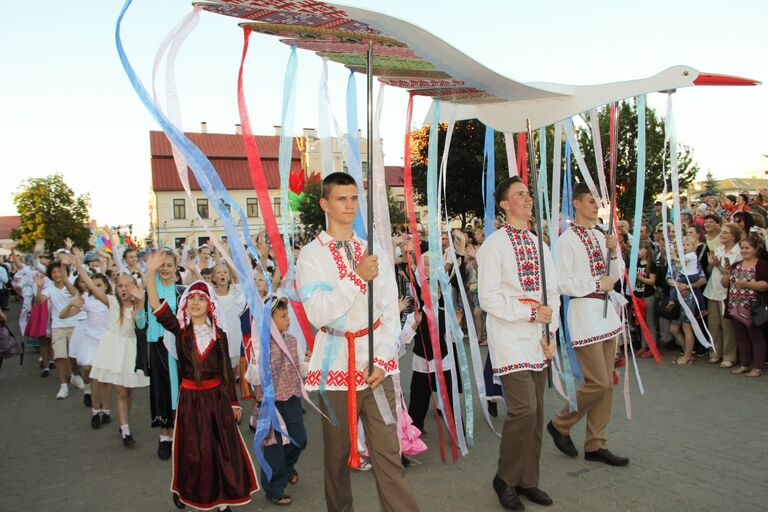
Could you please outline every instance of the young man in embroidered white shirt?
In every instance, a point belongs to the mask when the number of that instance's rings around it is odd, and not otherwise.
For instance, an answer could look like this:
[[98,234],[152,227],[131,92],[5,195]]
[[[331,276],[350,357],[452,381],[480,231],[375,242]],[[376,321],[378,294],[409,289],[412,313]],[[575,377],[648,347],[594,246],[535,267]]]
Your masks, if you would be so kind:
[[[607,449],[607,426],[610,419],[613,391],[613,379],[616,339],[623,326],[613,305],[609,304],[604,316],[604,302],[606,293],[612,292],[615,283],[624,272],[624,264],[618,253],[616,236],[606,235],[594,228],[598,213],[598,204],[585,184],[577,184],[573,190],[573,205],[576,219],[571,227],[559,237],[556,247],[557,271],[560,292],[571,297],[568,309],[568,327],[571,340],[584,377],[584,382],[577,390],[577,411],[570,411],[568,404],[548,423],[547,428],[557,448],[570,457],[576,457],[578,452],[570,437],[571,428],[586,414],[587,419],[586,438],[584,446],[586,460],[602,462],[614,466],[628,465],[629,459],[615,455]],[[606,276],[607,258],[610,258],[610,273]]]
[[[537,236],[527,230],[532,211],[532,198],[527,187],[518,176],[501,181],[495,191],[495,204],[505,212],[506,223],[486,239],[478,253],[478,295],[481,307],[487,314],[486,323],[492,371],[502,382],[508,412],[503,428],[497,474],[492,482],[502,507],[512,510],[524,510],[519,494],[540,505],[551,505],[554,501],[539,487],[539,464],[543,427],[543,399],[548,361],[555,351],[554,336],[547,345],[544,329],[548,326],[551,333],[557,330],[559,302],[556,277],[549,249],[545,245],[543,259],[539,253]],[[547,306],[542,305],[541,259],[547,275]]]
[[[382,510],[387,512],[418,511],[418,506],[401,462],[396,424],[388,421],[394,417],[395,397],[391,374],[398,373],[397,358],[400,323],[394,267],[388,264],[379,269],[377,256],[366,256],[366,243],[354,234],[353,224],[358,208],[358,189],[354,178],[345,173],[332,173],[323,179],[320,206],[327,215],[328,228],[301,250],[297,263],[297,282],[308,319],[318,330],[304,387],[309,391],[318,390],[326,395],[321,404],[326,414],[331,407],[339,423],[323,422],[325,498],[328,512],[349,512],[353,510],[349,468],[360,466],[357,442],[358,414],[362,421]],[[368,372],[368,287],[374,283],[374,365],[372,374]]]

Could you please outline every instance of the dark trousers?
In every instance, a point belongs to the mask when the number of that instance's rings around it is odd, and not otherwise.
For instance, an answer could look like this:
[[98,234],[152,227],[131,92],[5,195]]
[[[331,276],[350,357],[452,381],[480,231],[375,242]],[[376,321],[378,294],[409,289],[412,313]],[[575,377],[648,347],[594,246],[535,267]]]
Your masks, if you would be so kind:
[[[373,468],[380,506],[382,512],[415,512],[419,510],[414,494],[401,462],[397,429],[397,424],[387,425],[381,415],[371,389],[367,388],[357,392],[357,408],[359,417],[362,421],[368,450]],[[353,512],[350,472],[347,462],[350,451],[350,442],[348,428],[347,391],[328,391],[326,395],[338,421],[335,426],[328,421],[323,421],[324,463],[324,482],[326,505],[328,512]],[[387,377],[382,384],[391,411],[395,411],[395,399],[394,386],[391,377]],[[321,409],[327,414],[325,404],[321,401]]]
[[543,424],[543,398],[546,375],[546,371],[519,371],[500,376],[503,386],[507,410],[507,414],[503,427],[499,453],[498,475],[507,485],[527,488],[538,487],[539,481],[539,463],[541,451]]
[[[174,427],[174,410],[172,402],[170,373],[168,359],[168,352],[161,337],[157,342],[148,343],[150,371],[150,400],[151,426],[169,429]],[[180,377],[177,382],[181,381]]]
[[731,322],[735,336],[738,351],[739,365],[746,367],[751,367],[757,369],[762,370],[765,362],[767,349],[768,349],[762,327],[753,326],[749,327],[745,326],[736,319]]
[[9,288],[3,287],[2,288],[0,284],[0,308],[4,310],[8,310],[8,305],[10,294]]
[[263,469],[261,473],[261,481],[267,498],[278,498],[283,496],[289,477],[292,473],[301,453],[307,444],[307,433],[304,425],[301,401],[299,397],[294,396],[286,401],[275,401],[275,407],[283,419],[287,429],[289,437],[296,443],[283,444],[281,434],[276,432],[275,436],[277,444],[263,447],[264,456],[272,470],[272,479],[268,481]]
[[488,398],[495,397],[502,397],[502,386],[494,382],[493,377],[492,366],[489,353],[486,357],[483,373],[486,390],[486,395]]
[[[437,388],[436,375],[434,372],[429,374],[415,371],[413,371],[410,387],[410,399],[408,407],[408,413],[412,420],[414,426],[423,432],[425,419],[429,410],[432,392],[436,392]],[[453,408],[452,395],[452,381],[450,371],[444,371],[443,374],[445,379],[448,396],[449,407]]]

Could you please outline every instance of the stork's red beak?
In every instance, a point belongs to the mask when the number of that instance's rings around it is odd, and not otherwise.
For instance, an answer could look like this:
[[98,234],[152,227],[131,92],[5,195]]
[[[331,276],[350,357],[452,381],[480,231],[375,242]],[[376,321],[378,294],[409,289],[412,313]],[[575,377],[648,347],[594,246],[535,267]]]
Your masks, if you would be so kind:
[[759,85],[762,83],[756,80],[733,76],[708,73],[700,73],[693,82],[694,85],[701,86],[748,86]]

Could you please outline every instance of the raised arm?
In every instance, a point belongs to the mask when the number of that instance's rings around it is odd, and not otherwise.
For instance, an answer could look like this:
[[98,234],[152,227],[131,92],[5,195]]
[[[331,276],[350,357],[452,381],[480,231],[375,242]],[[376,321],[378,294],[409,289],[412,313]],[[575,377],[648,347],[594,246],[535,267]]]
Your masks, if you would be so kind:
[[147,263],[146,281],[147,301],[152,311],[156,311],[161,306],[157,285],[157,271],[163,263],[165,256],[165,251],[157,251],[151,255]]
[[109,306],[109,299],[102,289],[97,288],[94,283],[89,274],[84,267],[81,258],[82,253],[79,249],[75,249],[73,260],[75,265],[78,270],[80,277],[92,295],[98,300],[107,306]]

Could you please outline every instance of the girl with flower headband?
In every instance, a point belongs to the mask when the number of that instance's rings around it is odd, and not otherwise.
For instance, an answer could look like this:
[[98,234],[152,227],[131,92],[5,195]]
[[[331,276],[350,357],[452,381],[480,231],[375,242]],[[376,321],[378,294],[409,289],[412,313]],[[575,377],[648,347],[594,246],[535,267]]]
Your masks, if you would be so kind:
[[219,325],[219,310],[215,294],[211,286],[203,281],[195,281],[183,292],[175,316],[166,301],[160,301],[155,276],[166,256],[162,253],[155,253],[147,263],[147,298],[153,314],[166,330],[174,335],[182,380],[176,414],[172,454],[173,458],[173,473],[171,489],[174,502],[179,509],[189,505],[200,510],[229,510],[229,505],[243,505],[251,501],[250,495],[259,489],[253,464],[236,424],[242,412],[236,397],[234,376],[231,366],[226,333]]

